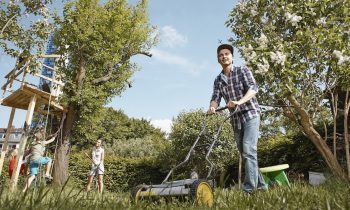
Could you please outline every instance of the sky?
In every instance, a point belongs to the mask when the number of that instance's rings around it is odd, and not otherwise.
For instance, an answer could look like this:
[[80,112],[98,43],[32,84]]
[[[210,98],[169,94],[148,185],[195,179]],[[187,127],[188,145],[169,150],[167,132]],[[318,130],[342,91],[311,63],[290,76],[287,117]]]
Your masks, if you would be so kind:
[[[220,41],[226,43],[229,38],[233,36],[232,32],[225,26],[229,13],[238,1],[219,0],[215,1],[211,0],[149,0],[149,13],[150,23],[156,27],[160,35],[160,41],[157,46],[151,49],[152,57],[138,56],[131,58],[133,62],[137,63],[140,69],[132,77],[132,87],[123,92],[121,96],[116,97],[107,105],[116,109],[121,109],[130,117],[147,119],[155,126],[166,132],[170,132],[172,119],[177,117],[179,113],[202,108],[206,110],[209,105],[214,78],[222,71],[216,59],[216,49]],[[5,82],[4,76],[13,68],[15,61],[1,53],[0,58],[0,85],[2,86]],[[0,105],[0,127],[7,127],[11,108]],[[25,119],[26,110],[17,110],[13,124],[16,127],[22,127]],[[235,65],[242,65],[243,61],[238,54],[235,54]],[[135,0],[128,1],[133,4]]]

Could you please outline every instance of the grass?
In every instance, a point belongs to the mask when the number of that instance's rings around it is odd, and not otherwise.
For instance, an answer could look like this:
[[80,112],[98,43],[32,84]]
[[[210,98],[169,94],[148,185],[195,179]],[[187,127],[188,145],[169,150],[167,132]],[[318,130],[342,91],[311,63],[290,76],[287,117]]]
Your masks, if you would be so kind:
[[[149,202],[145,201],[137,205],[132,202],[129,193],[109,193],[107,192],[102,195],[92,192],[87,193],[69,186],[64,186],[63,188],[45,187],[29,190],[26,194],[19,191],[10,194],[5,187],[0,190],[0,209],[4,210],[23,209],[33,209],[37,210],[44,209],[72,209],[76,210],[81,209],[97,209],[101,210],[106,209],[157,209],[161,210],[180,209],[210,209],[196,205],[193,201],[180,201],[175,199],[168,201],[162,199],[155,202]],[[299,209],[350,209],[350,184],[336,180],[332,180],[318,187],[313,187],[307,184],[301,183],[294,184],[290,187],[277,187],[266,192],[258,192],[248,195],[237,189],[216,189],[215,194],[215,204],[211,209]]]

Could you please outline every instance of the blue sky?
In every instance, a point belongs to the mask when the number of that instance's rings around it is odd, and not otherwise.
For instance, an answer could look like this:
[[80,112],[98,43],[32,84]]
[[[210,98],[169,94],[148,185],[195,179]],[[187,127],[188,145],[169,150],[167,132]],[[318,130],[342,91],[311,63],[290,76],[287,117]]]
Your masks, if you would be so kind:
[[[209,0],[149,0],[149,15],[151,24],[156,26],[160,34],[160,43],[151,50],[153,57],[137,56],[132,59],[140,66],[140,71],[136,72],[132,78],[132,88],[127,89],[120,97],[115,97],[108,106],[123,110],[129,117],[145,118],[151,121],[153,125],[160,127],[164,130],[169,131],[172,118],[176,117],[181,111],[188,111],[199,108],[208,108],[214,78],[221,70],[216,58],[216,50],[219,40],[225,41],[234,34],[224,25],[229,13],[238,1],[219,0],[215,1]],[[0,75],[0,85],[5,84],[4,76],[14,66],[14,60],[1,54],[0,61],[1,66]],[[0,127],[6,127],[11,108],[0,106]],[[25,111],[17,110],[14,122],[15,127],[21,127],[25,119]],[[240,66],[243,62],[238,54],[235,54],[235,64]]]

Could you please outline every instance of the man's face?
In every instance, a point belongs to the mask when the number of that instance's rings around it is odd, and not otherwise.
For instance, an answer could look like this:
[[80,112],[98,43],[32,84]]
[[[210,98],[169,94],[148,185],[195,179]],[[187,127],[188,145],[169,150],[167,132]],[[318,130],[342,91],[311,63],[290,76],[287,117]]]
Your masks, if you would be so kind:
[[222,65],[228,65],[232,64],[233,58],[233,56],[230,50],[228,49],[223,49],[219,51],[218,58],[218,62]]

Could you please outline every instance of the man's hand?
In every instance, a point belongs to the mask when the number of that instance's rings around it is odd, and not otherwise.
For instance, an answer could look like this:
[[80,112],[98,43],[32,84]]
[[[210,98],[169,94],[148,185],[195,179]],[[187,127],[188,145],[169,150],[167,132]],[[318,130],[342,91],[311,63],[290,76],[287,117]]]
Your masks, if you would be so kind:
[[232,100],[228,102],[227,105],[228,108],[232,109],[236,107],[238,104],[238,106],[242,104],[238,101],[232,101]]
[[211,108],[210,106],[207,112],[208,115],[211,115],[216,113],[216,108],[211,106]]

